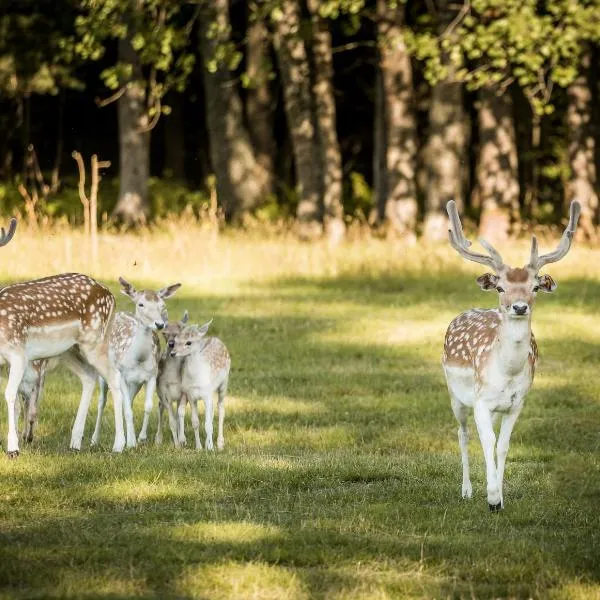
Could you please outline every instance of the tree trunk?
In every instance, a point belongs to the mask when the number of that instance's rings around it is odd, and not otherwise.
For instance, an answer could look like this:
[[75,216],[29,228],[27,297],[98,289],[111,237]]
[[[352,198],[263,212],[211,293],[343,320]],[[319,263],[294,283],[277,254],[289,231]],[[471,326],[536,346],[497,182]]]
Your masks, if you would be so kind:
[[414,97],[411,61],[403,38],[404,6],[391,7],[386,0],[377,0],[378,28],[380,47],[380,65],[383,87],[383,103],[385,112],[386,162],[387,195],[385,204],[384,217],[393,232],[414,239],[418,211],[416,193],[416,166],[417,144],[416,119],[414,112]]
[[581,204],[582,209],[579,224],[579,229],[587,239],[596,240],[595,223],[598,216],[598,196],[596,190],[595,140],[592,119],[592,95],[589,83],[589,72],[591,61],[591,54],[587,52],[583,57],[580,75],[567,89],[569,102],[567,113],[568,135],[568,149],[570,173],[566,191],[566,198],[569,203],[573,200],[578,200]]
[[317,136],[319,143],[321,170],[325,230],[330,241],[336,242],[341,240],[345,234],[344,212],[342,200],[342,161],[336,126],[336,109],[333,82],[333,65],[331,33],[326,22],[319,14],[319,0],[309,0],[308,5],[312,22],[312,51],[314,63],[314,82],[313,91],[315,103]]
[[185,181],[185,130],[184,107],[183,98],[180,94],[171,93],[166,100],[166,104],[171,107],[171,112],[165,118],[165,174],[177,180]]
[[249,24],[247,34],[247,73],[252,84],[248,90],[246,105],[248,128],[255,150],[257,162],[264,168],[266,179],[265,185],[267,192],[274,192],[274,162],[277,150],[274,134],[274,124],[275,102],[271,89],[269,77],[272,67],[269,55],[268,30],[263,20],[258,19]]
[[311,105],[311,90],[307,52],[300,33],[300,8],[297,0],[282,0],[281,7],[282,14],[275,24],[275,47],[283,86],[285,110],[291,137],[295,162],[296,182],[298,188],[299,198],[297,217],[299,221],[299,233],[301,237],[310,238],[320,234],[322,230],[320,219],[321,215],[320,190],[318,177],[319,167],[319,152],[313,124]]
[[132,75],[125,92],[118,100],[119,143],[120,157],[119,173],[120,179],[119,198],[112,215],[127,224],[133,225],[145,222],[149,215],[149,204],[148,185],[150,166],[150,132],[142,130],[148,125],[146,105],[146,90],[142,83],[143,77],[137,55],[129,39],[119,40],[119,61],[132,65]]
[[382,74],[379,68],[376,73],[375,83],[374,116],[374,122],[373,126],[374,136],[373,143],[374,147],[373,156],[373,191],[374,215],[370,218],[370,222],[380,225],[384,222],[385,217],[387,194],[386,186],[387,182],[386,173],[386,129]]
[[[461,83],[454,82],[453,71],[448,55],[444,53],[442,57],[443,64],[449,69],[447,78],[436,83],[432,90],[429,114],[429,136],[426,156],[428,176],[424,236],[431,241],[447,240],[447,217],[444,205],[453,198],[461,211],[464,205],[463,192],[463,176],[462,172],[465,155],[466,127],[463,103],[463,87]],[[438,27],[441,34],[446,29],[456,15],[455,9],[450,9],[446,0],[439,0],[438,5]]]
[[[218,201],[224,207],[226,220],[237,220],[245,213],[258,207],[265,199],[267,176],[265,169],[257,162],[248,132],[243,123],[243,106],[230,71],[220,63],[214,73],[205,68],[203,73],[206,107],[206,118],[212,167],[216,176]],[[230,20],[227,0],[214,0],[202,16],[200,38],[201,53],[205,62],[214,57],[219,45],[229,42]],[[208,37],[210,24],[216,24],[216,36]]]
[[479,232],[482,237],[493,243],[503,242],[507,240],[510,232],[511,219],[518,217],[519,203],[519,189],[518,164],[512,98],[508,92],[499,95],[497,90],[491,87],[484,87],[479,92],[478,120],[479,124],[479,154],[476,174],[478,199],[482,207]]

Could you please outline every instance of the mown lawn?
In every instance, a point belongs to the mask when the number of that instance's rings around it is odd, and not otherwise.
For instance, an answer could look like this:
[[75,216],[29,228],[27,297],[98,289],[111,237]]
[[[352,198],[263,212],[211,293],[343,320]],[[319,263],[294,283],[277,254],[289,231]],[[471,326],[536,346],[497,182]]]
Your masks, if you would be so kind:
[[[175,319],[187,308],[196,321],[214,318],[213,331],[229,345],[233,363],[225,426],[226,450],[212,454],[171,448],[167,426],[161,448],[152,444],[112,456],[112,405],[107,409],[101,449],[88,450],[95,409],[89,412],[85,449],[76,455],[67,448],[79,395],[78,383],[60,367],[49,376],[36,441],[14,462],[0,456],[0,596],[4,598],[292,598],[600,598],[600,398],[598,393],[600,324],[598,317],[600,252],[576,252],[553,270],[560,289],[539,299],[533,321],[541,353],[541,369],[514,432],[507,467],[504,512],[488,513],[481,451],[473,424],[471,447],[474,499],[460,499],[461,473],[456,431],[439,361],[445,327],[454,315],[470,306],[492,306],[497,298],[479,291],[473,280],[476,272],[444,248],[415,263],[414,254],[427,251],[399,248],[395,257],[384,244],[329,251],[276,243],[250,251],[252,239],[240,250],[235,239],[219,241],[221,252],[185,260],[166,251],[153,279],[143,272],[144,283],[158,287],[180,278],[186,284],[168,306]],[[9,245],[3,279],[18,280],[21,270]],[[133,255],[113,259],[131,270],[121,273],[140,285]],[[26,268],[52,273],[55,257]],[[265,273],[264,261],[285,264],[285,272]],[[106,278],[116,293],[115,274],[107,256]],[[311,267],[312,260],[331,260],[332,268]],[[0,413],[3,444],[7,431],[4,405]],[[141,424],[142,398],[136,399],[137,428]],[[127,308],[127,299],[119,295],[119,306]]]

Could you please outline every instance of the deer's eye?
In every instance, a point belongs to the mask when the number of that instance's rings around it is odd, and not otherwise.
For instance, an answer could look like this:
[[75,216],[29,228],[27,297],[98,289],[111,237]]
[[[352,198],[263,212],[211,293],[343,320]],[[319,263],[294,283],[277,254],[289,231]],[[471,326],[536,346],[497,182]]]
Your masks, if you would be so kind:
[[504,288],[503,288],[499,286],[497,286],[496,289],[498,293],[501,293],[505,292]]
[[143,308],[144,306],[144,304],[142,303],[140,303],[139,302],[138,307]]
[[187,341],[186,344],[186,346],[191,346],[191,341]]
[[538,292],[540,288],[537,284],[535,287],[534,285],[533,292]]

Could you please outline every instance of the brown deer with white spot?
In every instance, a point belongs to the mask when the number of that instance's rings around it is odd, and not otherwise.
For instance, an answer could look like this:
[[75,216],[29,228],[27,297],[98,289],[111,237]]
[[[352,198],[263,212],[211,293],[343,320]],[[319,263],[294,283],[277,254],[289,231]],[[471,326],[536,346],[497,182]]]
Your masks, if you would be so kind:
[[[486,240],[479,240],[488,254],[479,254],[468,249],[471,243],[465,238],[455,203],[451,201],[446,204],[450,222],[449,236],[451,245],[465,259],[488,266],[495,273],[486,273],[476,280],[484,291],[495,290],[499,296],[499,309],[473,309],[462,313],[450,323],[446,335],[442,362],[451,398],[452,408],[459,425],[458,435],[463,467],[462,496],[467,499],[473,495],[469,471],[467,418],[469,409],[473,409],[476,424],[486,463],[487,497],[490,510],[497,511],[504,507],[503,486],[504,469],[512,430],[523,406],[524,397],[532,385],[538,356],[537,347],[531,328],[531,317],[537,291],[553,292],[557,285],[549,275],[539,275],[539,271],[547,264],[559,261],[568,253],[574,236],[581,208],[578,202],[571,203],[569,222],[555,251],[538,257],[537,239],[533,236],[529,263],[522,268],[512,268],[504,263],[499,253]],[[496,447],[494,423],[500,415],[502,419]]]
[[[144,418],[138,441],[143,443],[147,438],[147,428],[153,405],[153,399],[158,371],[158,363],[160,356],[160,343],[156,332],[163,329],[167,323],[167,312],[164,300],[175,294],[182,285],[178,283],[162,289],[157,292],[150,290],[138,290],[120,276],[121,292],[135,302],[135,313],[118,312],[108,335],[108,352],[110,364],[120,373],[121,388],[126,427],[127,447],[135,447],[136,443],[132,405],[134,398],[145,384]],[[106,400],[106,385],[100,380],[101,391],[98,402],[98,412],[95,430],[92,439],[92,444],[96,444],[99,440],[102,416]]]
[[[115,299],[108,289],[88,276],[75,273],[67,273],[10,285],[0,290],[0,357],[9,364],[9,374],[5,392],[8,411],[8,434],[7,453],[10,458],[19,455],[19,442],[16,423],[16,397],[29,361],[58,356],[77,345],[86,369],[90,366],[107,380],[115,396],[115,438],[114,451],[122,451],[124,444],[123,421],[118,375],[110,366],[105,348],[105,334],[109,329],[114,315]],[[72,433],[71,448],[79,449],[93,388],[84,389]],[[6,245],[13,237],[17,221],[13,219],[7,233],[2,229],[0,233],[0,246]]]

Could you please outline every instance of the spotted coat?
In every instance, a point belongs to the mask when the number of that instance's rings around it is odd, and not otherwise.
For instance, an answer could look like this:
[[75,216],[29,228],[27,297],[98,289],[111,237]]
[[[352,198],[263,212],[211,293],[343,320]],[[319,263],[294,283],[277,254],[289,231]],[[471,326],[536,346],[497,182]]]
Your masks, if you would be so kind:
[[[114,322],[109,334],[109,345],[111,357],[118,366],[128,354],[135,341],[135,334],[140,325],[135,316],[129,312],[123,311],[116,313]],[[153,330],[152,336],[154,367],[157,368],[160,357],[160,344],[158,334]]]
[[68,322],[79,321],[79,332],[82,337],[103,337],[115,306],[115,299],[107,288],[86,275],[74,273],[66,273],[7,286],[0,291],[0,333],[9,344],[19,345],[22,339],[26,338],[31,329],[37,329]]
[[[446,333],[442,363],[448,366],[469,367],[474,369],[477,380],[481,382],[481,374],[498,340],[498,336],[501,323],[500,309],[471,309],[460,314],[451,322]],[[538,357],[538,349],[533,332],[531,332],[529,362],[533,377]]]

